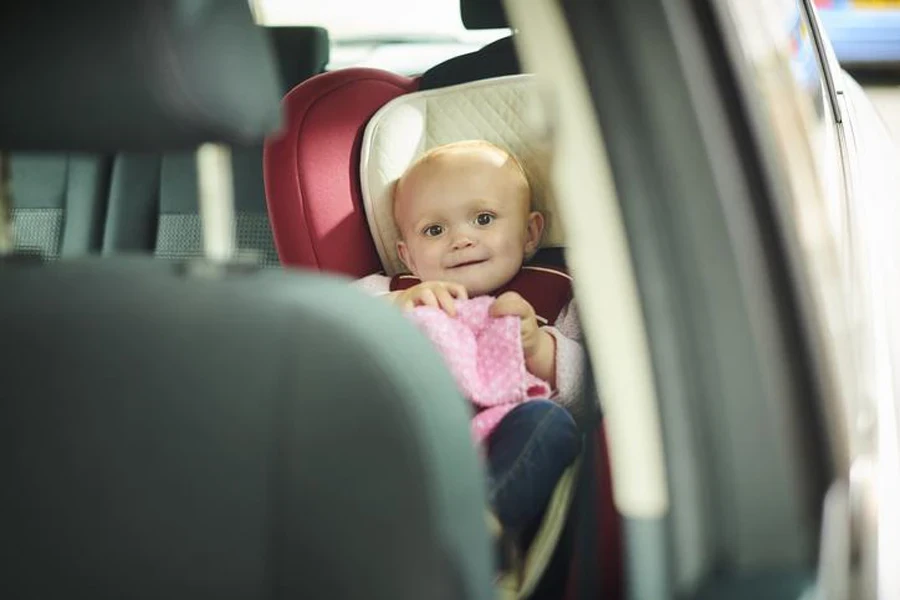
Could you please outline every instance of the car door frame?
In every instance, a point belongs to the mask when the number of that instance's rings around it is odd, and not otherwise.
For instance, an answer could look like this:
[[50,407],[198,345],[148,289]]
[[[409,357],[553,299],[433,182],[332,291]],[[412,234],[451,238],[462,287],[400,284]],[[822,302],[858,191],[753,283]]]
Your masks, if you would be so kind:
[[[779,190],[765,164],[732,63],[722,54],[728,42],[712,5],[692,2],[688,11],[661,0],[564,1],[560,3],[579,58],[605,144],[626,229],[651,351],[665,449],[670,505],[663,518],[634,516],[624,507],[629,582],[632,597],[732,597],[751,588],[768,597],[793,597],[814,583],[822,500],[834,473],[820,403],[823,394],[795,283],[773,206]],[[608,427],[616,428],[614,412],[608,412]]]

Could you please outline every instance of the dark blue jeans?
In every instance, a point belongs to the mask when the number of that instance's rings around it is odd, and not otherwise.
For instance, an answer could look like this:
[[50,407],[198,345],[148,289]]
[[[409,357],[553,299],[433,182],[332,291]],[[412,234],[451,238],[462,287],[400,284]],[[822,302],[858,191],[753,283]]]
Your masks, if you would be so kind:
[[580,449],[580,437],[576,424],[567,410],[549,400],[538,400],[524,403],[508,413],[487,440],[487,450],[489,481],[489,500],[502,526],[510,533],[521,536],[538,524],[560,476],[574,460]]

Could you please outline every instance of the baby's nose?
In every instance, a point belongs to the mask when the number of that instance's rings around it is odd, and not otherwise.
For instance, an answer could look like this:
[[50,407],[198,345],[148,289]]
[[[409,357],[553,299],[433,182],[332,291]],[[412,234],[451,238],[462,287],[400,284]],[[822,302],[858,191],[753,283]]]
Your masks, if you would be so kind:
[[457,250],[472,246],[474,244],[474,240],[468,236],[462,235],[458,236],[454,239],[452,247]]

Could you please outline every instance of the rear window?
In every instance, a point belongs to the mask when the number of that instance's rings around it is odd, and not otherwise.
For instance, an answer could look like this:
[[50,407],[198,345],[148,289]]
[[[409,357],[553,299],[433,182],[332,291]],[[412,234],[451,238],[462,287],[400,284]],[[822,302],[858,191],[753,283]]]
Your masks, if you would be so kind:
[[473,51],[510,33],[509,29],[469,31],[463,26],[458,0],[330,0],[318,2],[303,2],[296,0],[250,0],[259,24],[270,26],[319,26],[328,30],[332,45],[329,69],[357,66],[379,68],[407,75],[419,74],[432,66],[450,58]]
[[254,7],[258,20],[264,25],[315,25],[325,27],[335,40],[365,36],[395,37],[413,35],[421,37],[455,37],[461,39],[481,39],[488,38],[504,30],[467,32],[462,24],[458,0],[345,0],[331,0],[323,2],[303,2],[295,0],[254,0]]

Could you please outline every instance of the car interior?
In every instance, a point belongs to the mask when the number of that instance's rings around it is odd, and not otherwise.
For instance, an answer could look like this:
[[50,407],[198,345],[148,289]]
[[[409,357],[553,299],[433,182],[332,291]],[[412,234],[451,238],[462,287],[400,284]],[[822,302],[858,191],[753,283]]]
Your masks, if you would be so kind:
[[[363,208],[359,165],[364,132],[373,115],[398,97],[452,89],[444,105],[480,107],[481,115],[447,113],[446,121],[478,125],[446,133],[440,141],[497,135],[512,115],[521,147],[525,129],[517,106],[503,114],[504,90],[514,85],[521,68],[510,36],[411,77],[363,67],[325,71],[329,61],[329,33],[321,27],[254,27],[234,2],[212,10],[212,27],[193,21],[194,31],[177,30],[179,2],[138,3],[145,22],[105,3],[106,19],[84,25],[114,51],[130,32],[138,40],[160,35],[159,44],[189,60],[194,73],[223,74],[211,53],[226,32],[250,41],[241,47],[264,55],[267,42],[274,51],[278,95],[283,95],[283,131],[262,143],[259,114],[237,124],[205,89],[178,91],[210,103],[217,131],[183,111],[186,127],[146,118],[146,104],[157,102],[154,115],[166,114],[174,100],[153,94],[143,105],[117,106],[119,129],[95,132],[96,106],[78,131],[52,132],[62,108],[46,99],[41,107],[50,117],[43,127],[18,127],[3,145],[27,150],[8,153],[7,173],[16,259],[59,264],[53,275],[30,280],[27,268],[8,263],[6,310],[24,325],[40,320],[39,332],[31,336],[33,351],[65,334],[92,340],[97,352],[60,345],[55,361],[80,374],[74,396],[91,400],[76,410],[50,406],[50,399],[63,392],[61,380],[34,381],[35,369],[43,359],[23,347],[17,354],[25,368],[7,384],[34,399],[28,408],[8,412],[4,421],[16,427],[14,456],[30,452],[31,484],[16,503],[20,510],[51,495],[70,498],[42,528],[65,530],[65,543],[33,538],[18,558],[23,578],[48,551],[57,577],[36,588],[41,590],[86,589],[98,583],[80,580],[85,566],[106,561],[122,576],[105,585],[123,592],[130,575],[152,578],[147,597],[175,581],[177,565],[206,560],[194,579],[201,590],[204,568],[233,573],[220,582],[224,598],[258,584],[263,572],[275,568],[277,585],[309,592],[331,585],[328,543],[310,530],[331,527],[330,536],[347,527],[320,513],[344,495],[317,480],[338,475],[322,465],[312,474],[286,455],[316,447],[306,428],[341,429],[365,455],[383,447],[390,463],[410,449],[376,427],[326,425],[307,414],[298,429],[267,440],[266,423],[299,409],[276,399],[320,387],[303,370],[274,386],[249,373],[253,365],[325,364],[327,351],[313,360],[288,341],[261,348],[281,319],[293,330],[324,326],[329,319],[302,300],[342,286],[329,281],[309,287],[288,307],[279,299],[293,287],[256,273],[242,276],[190,272],[204,257],[200,172],[192,143],[223,137],[229,142],[234,202],[233,243],[237,263],[269,269],[280,266],[356,277],[382,269]],[[620,597],[621,562],[604,440],[597,411],[585,410],[582,418],[587,444],[582,457],[563,477],[528,557],[524,580],[498,583],[512,597],[559,597],[584,585],[601,586],[608,597]],[[401,501],[396,497],[407,485],[381,472],[365,489],[367,505],[378,506],[376,487],[410,534],[409,554],[391,551],[422,578],[386,584],[375,597],[480,597],[478,581],[489,573],[479,518],[460,528],[460,514],[477,504],[458,501],[461,496],[481,497],[477,476],[462,486],[453,452],[430,447],[431,459],[447,462],[452,481],[437,482],[440,509],[455,518],[442,522],[416,494],[434,494],[427,484]],[[38,59],[54,50],[64,51],[73,34],[40,30],[39,8],[24,8],[14,15],[19,34],[4,42]],[[134,531],[106,529],[86,550],[84,541],[112,501],[119,525],[155,504],[171,509],[146,545],[134,547]],[[205,490],[176,488],[198,474],[201,465],[188,461],[190,437],[198,435],[236,465],[203,475]],[[509,27],[500,3],[460,2],[463,22],[470,29]],[[254,423],[247,433],[197,420],[204,399]],[[322,563],[322,580],[297,580],[284,561],[292,551]],[[189,396],[195,413],[155,449],[167,411],[178,411]],[[377,524],[355,522],[348,536],[385,539],[392,517],[382,513]],[[44,315],[29,298],[61,292],[70,295],[66,312]],[[209,542],[231,556],[203,557],[201,535],[180,542],[165,536],[181,529],[214,535]],[[147,73],[148,65],[132,51],[111,68],[117,86],[126,68]],[[105,321],[78,332],[66,327],[68,313],[87,311]],[[335,348],[342,364],[358,364],[366,349],[356,339],[354,351]],[[7,542],[23,541],[39,511],[30,510]],[[375,365],[370,373],[336,377],[352,387],[367,379],[384,384]],[[374,591],[365,575],[332,597],[354,597],[353,589]],[[243,459],[224,447],[230,435],[246,435]],[[95,56],[75,53],[66,71],[87,70]],[[104,475],[127,476],[132,486],[103,490]],[[561,247],[549,247],[540,254],[543,262],[563,264]],[[116,100],[154,82],[125,80]],[[211,84],[218,94],[228,85],[267,85],[265,70],[255,81]],[[206,358],[182,372],[171,364],[196,353]],[[603,568],[573,561],[575,543]],[[135,492],[163,478],[169,486],[140,498]],[[431,545],[440,555],[421,554],[420,543],[435,536],[449,538]],[[32,46],[52,33],[60,34],[55,44],[37,54]],[[246,481],[226,491],[224,475],[235,469]],[[476,102],[464,85],[489,79]],[[94,464],[79,491],[72,491],[86,460]],[[273,557],[265,565],[251,557],[265,545]],[[227,373],[211,393],[204,381],[218,372]],[[111,433],[95,438],[99,411]],[[108,92],[94,76],[98,90],[83,90],[84,100]],[[328,313],[334,316],[344,300],[329,295]],[[158,561],[169,551],[180,557],[171,568]],[[379,459],[356,456],[371,474]],[[27,106],[13,104],[5,119],[26,113]],[[87,265],[76,260],[92,254],[108,260]],[[120,451],[99,461],[97,454],[121,443]],[[137,310],[144,316],[137,329],[126,318]],[[266,485],[266,497],[253,498],[253,485]],[[152,263],[134,261],[141,255],[168,260]],[[134,346],[123,350],[121,336],[133,336]],[[113,391],[115,380],[130,391],[120,396]],[[361,320],[355,335],[373,334]],[[229,501],[209,502],[216,489]],[[354,423],[370,421],[354,408]],[[591,524],[576,537],[575,522]],[[351,396],[331,386],[334,399]],[[513,91],[512,98],[522,104],[525,92]],[[173,147],[162,154],[143,147]],[[87,21],[68,11],[72,24]],[[354,561],[342,553],[333,564]],[[253,531],[265,518],[278,520]],[[435,427],[435,415],[419,415]],[[382,571],[375,559],[366,570]],[[332,471],[344,468],[336,456]],[[218,329],[227,322],[229,337]],[[416,519],[434,521],[425,528]]]
[[[47,260],[91,254],[144,253],[174,259],[202,256],[201,231],[199,218],[196,162],[192,150],[162,154],[123,152],[114,155],[30,153],[12,153],[10,157],[11,192],[16,199],[12,214],[16,233],[16,252],[35,255]],[[262,174],[262,144],[232,148],[232,171],[234,176],[236,241],[238,247],[255,253],[264,266],[278,266],[267,215]],[[266,29],[275,50],[285,93],[295,85],[324,70],[328,60],[328,39],[326,30],[313,27],[278,27]]]
[[[12,4],[0,22],[0,317],[5,345],[3,391],[18,402],[2,402],[4,487],[6,568],[0,592],[10,597],[187,598],[386,598],[395,599],[798,598],[810,588],[823,491],[831,472],[814,403],[821,397],[799,324],[788,320],[798,313],[778,237],[762,227],[776,221],[765,202],[777,192],[744,178],[768,168],[756,159],[750,122],[736,98],[736,77],[721,56],[704,71],[681,73],[682,55],[659,51],[668,62],[638,60],[623,31],[655,33],[652,51],[676,45],[679,21],[645,17],[623,0],[565,4],[573,39],[551,62],[540,43],[521,44],[522,31],[560,16],[496,0],[459,0],[459,17],[468,31],[505,30],[509,34],[415,72],[335,62],[336,38],[321,24],[262,25],[246,0],[93,0],[91,9],[57,0]],[[528,532],[520,568],[497,578],[481,458],[468,433],[469,411],[440,355],[400,312],[353,289],[352,281],[374,273],[400,273],[383,212],[393,182],[420,154],[442,143],[486,139],[518,155],[549,225],[531,267],[606,271],[576,288],[576,297],[595,299],[610,320],[648,335],[632,363],[589,349],[581,398],[572,410],[582,439],[581,453],[559,480],[537,530]],[[572,96],[548,94],[547,83],[524,65],[578,72],[613,155],[603,156],[600,132],[591,132],[594,151],[562,151],[546,112],[572,110]],[[562,227],[563,193],[575,189],[598,201]],[[695,39],[718,42],[714,12],[695,7],[703,26]],[[763,257],[746,261],[733,250],[733,236]],[[617,216],[607,212],[617,190],[631,195]],[[601,76],[618,84],[598,100]],[[589,54],[596,69],[584,72],[577,53]],[[594,179],[571,177],[577,160]],[[624,476],[630,460],[651,466]],[[575,243],[600,238],[604,252]]]

